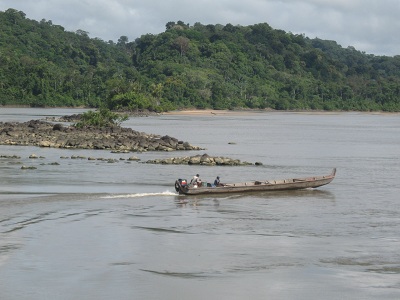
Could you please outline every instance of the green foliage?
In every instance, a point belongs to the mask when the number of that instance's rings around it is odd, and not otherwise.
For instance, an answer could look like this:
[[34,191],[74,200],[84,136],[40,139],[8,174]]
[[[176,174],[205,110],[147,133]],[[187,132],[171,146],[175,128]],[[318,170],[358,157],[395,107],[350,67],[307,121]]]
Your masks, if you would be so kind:
[[165,32],[155,35],[147,34],[129,43],[127,36],[121,36],[116,43],[89,38],[88,33],[80,29],[74,33],[65,31],[63,27],[46,20],[36,21],[27,19],[23,12],[11,9],[0,13],[0,104],[26,105],[42,107],[47,106],[63,106],[106,107],[113,110],[145,110],[162,111],[184,107],[224,109],[245,108],[269,108],[283,110],[371,110],[400,111],[400,56],[389,57],[369,55],[358,51],[352,47],[343,48],[335,42],[310,38],[274,29],[266,23],[249,26],[186,24],[181,21],[167,23]]
[[88,111],[82,114],[80,121],[75,124],[76,127],[80,128],[88,126],[92,126],[100,128],[107,127],[115,125],[119,126],[120,124],[128,119],[128,115],[121,115],[117,113],[111,111],[108,109],[102,108],[98,111]]
[[131,111],[137,110],[140,109],[147,109],[151,108],[151,104],[148,98],[143,94],[137,93],[134,91],[128,91],[130,92],[115,95],[111,100],[109,104],[111,109],[115,109],[117,110],[126,108]]

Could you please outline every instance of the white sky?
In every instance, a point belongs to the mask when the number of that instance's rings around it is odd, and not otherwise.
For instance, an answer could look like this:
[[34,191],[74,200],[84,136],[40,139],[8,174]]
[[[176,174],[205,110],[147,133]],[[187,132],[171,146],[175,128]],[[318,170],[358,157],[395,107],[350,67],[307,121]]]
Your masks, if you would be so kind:
[[267,23],[275,29],[280,29],[297,34],[304,34],[310,38],[318,38],[335,41],[343,47],[352,46],[369,54],[382,55],[400,55],[400,0],[245,0],[128,0],[0,0],[0,10],[4,11],[11,7],[24,12],[27,18],[39,21],[43,19],[50,20],[55,24],[63,26],[67,31],[75,31],[80,29],[88,32],[90,37],[98,37],[105,41],[113,40],[115,42],[122,36],[127,36],[131,42],[145,33],[157,34],[165,31],[165,24],[170,21],[182,21],[191,25],[199,21],[202,25],[213,24],[251,25],[261,23]]

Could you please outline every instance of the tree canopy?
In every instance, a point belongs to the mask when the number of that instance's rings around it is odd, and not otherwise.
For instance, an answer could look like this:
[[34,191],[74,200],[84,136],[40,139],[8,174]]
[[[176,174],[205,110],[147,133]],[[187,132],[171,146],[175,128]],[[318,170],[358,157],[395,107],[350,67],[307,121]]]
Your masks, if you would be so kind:
[[135,110],[146,109],[162,111],[178,108],[211,108],[215,109],[258,108],[313,110],[400,111],[400,56],[388,57],[363,53],[351,47],[343,48],[334,41],[315,39],[271,28],[266,22],[249,26],[188,24],[181,21],[167,23],[165,31],[159,34],[146,34],[130,42],[126,36],[121,36],[116,43],[90,37],[86,31],[68,32],[61,26],[46,20],[38,21],[27,19],[23,12],[12,9],[0,13],[0,105],[107,107],[114,110]]

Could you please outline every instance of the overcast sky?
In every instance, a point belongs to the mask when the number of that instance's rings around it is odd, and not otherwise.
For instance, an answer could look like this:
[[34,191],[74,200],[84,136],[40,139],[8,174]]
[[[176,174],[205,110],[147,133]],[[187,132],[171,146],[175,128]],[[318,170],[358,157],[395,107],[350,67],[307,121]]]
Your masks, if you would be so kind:
[[191,25],[199,21],[202,25],[213,24],[251,25],[261,23],[267,23],[275,29],[280,29],[297,34],[303,34],[310,38],[318,38],[335,41],[343,47],[353,46],[358,50],[371,54],[392,56],[400,54],[400,0],[245,0],[97,0],[0,0],[0,10],[4,11],[11,7],[24,12],[27,18],[39,21],[43,19],[50,20],[55,24],[63,26],[67,31],[75,31],[80,29],[88,32],[90,37],[98,37],[105,41],[112,40],[116,42],[121,36],[127,36],[130,42],[147,33],[156,34],[165,31],[165,24],[170,21],[182,21]]

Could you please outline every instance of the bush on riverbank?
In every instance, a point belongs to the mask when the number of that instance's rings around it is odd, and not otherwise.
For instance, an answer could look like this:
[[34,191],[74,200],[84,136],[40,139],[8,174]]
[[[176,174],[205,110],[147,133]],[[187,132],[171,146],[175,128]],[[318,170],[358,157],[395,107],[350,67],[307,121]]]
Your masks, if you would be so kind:
[[128,115],[123,115],[113,112],[108,109],[103,108],[98,111],[88,111],[82,114],[79,121],[75,123],[75,127],[82,128],[88,126],[92,126],[100,128],[105,127],[111,126],[115,125],[120,126],[120,124],[128,119]]

